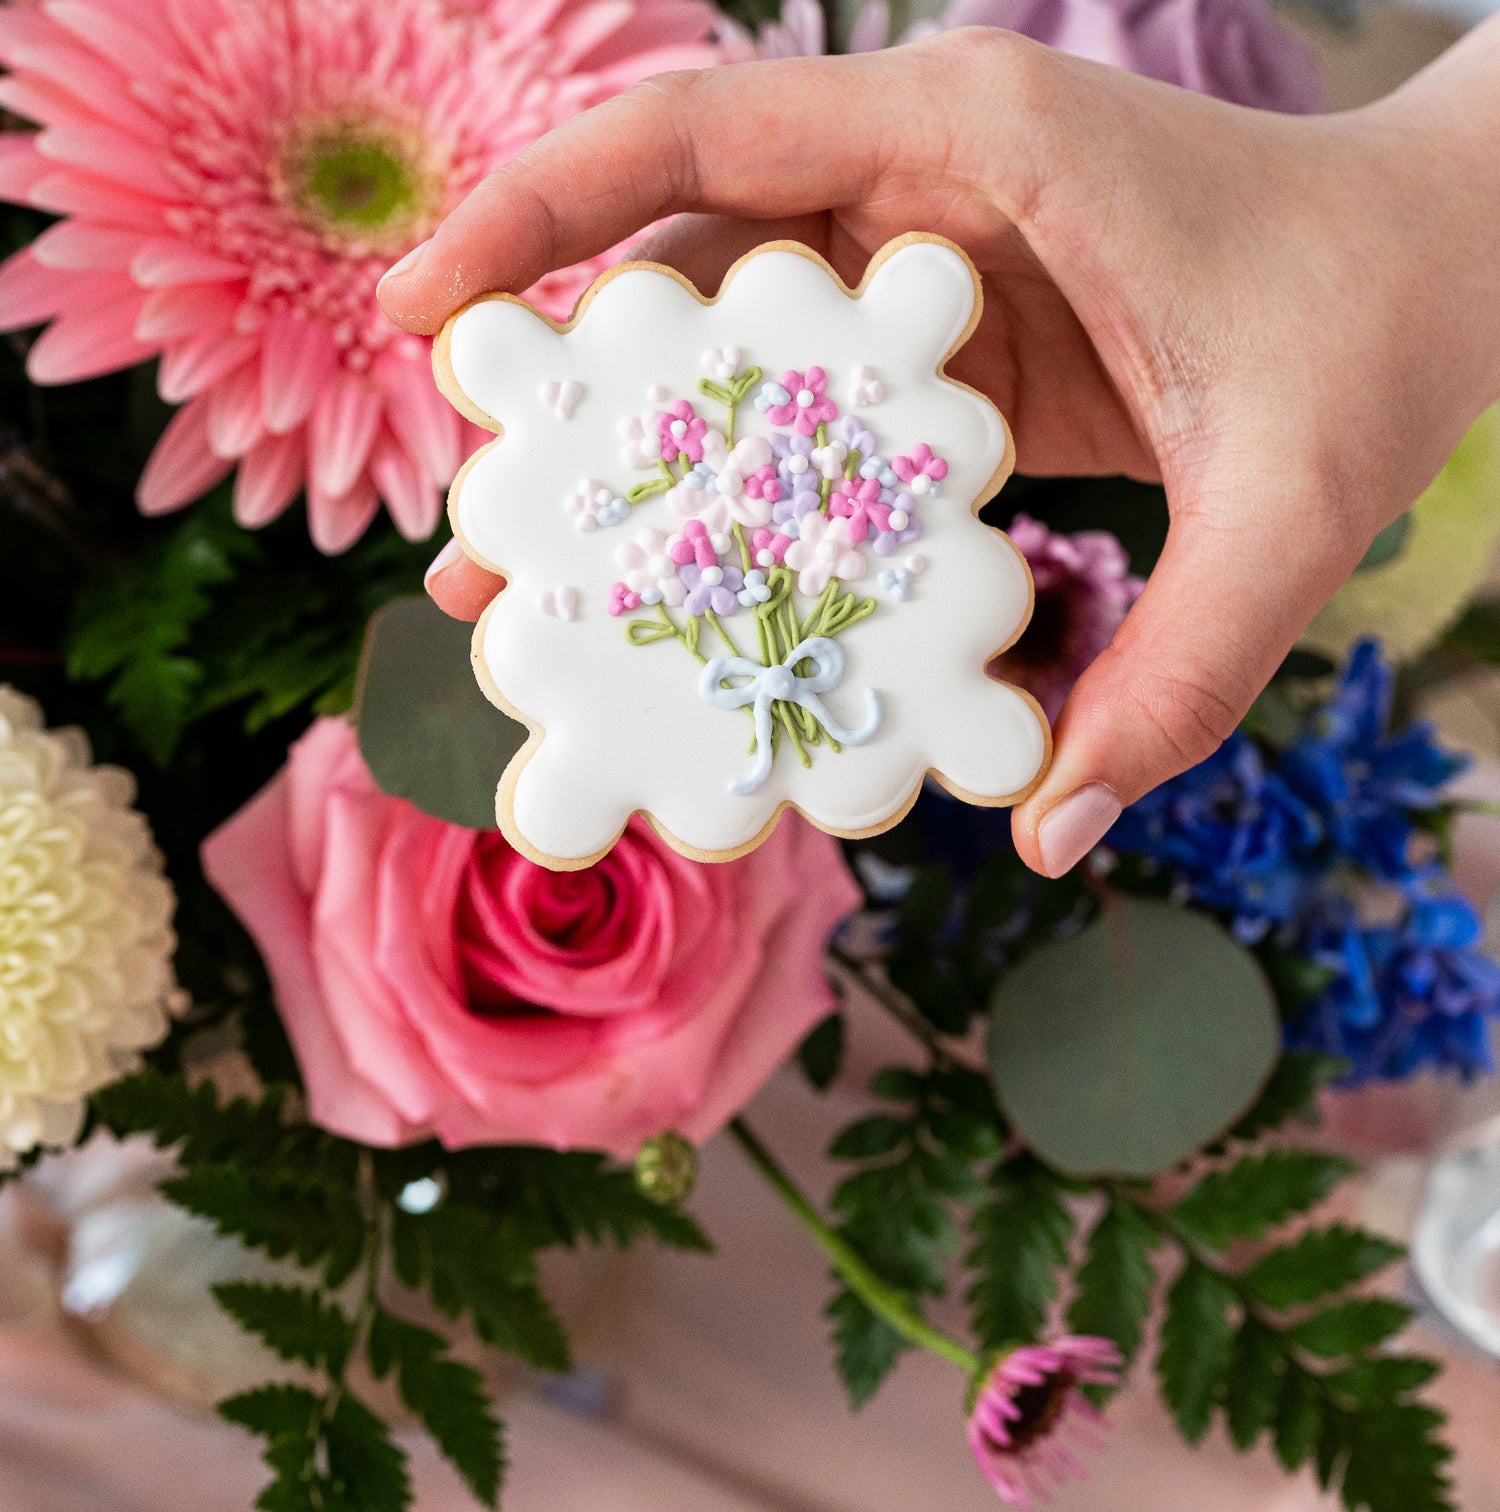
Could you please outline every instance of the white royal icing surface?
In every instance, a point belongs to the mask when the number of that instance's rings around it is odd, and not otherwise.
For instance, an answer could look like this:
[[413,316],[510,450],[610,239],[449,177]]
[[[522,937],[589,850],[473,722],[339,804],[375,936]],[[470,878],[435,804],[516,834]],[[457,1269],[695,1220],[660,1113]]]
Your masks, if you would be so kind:
[[[971,513],[1008,451],[1003,421],[983,398],[937,375],[938,366],[969,324],[976,292],[967,263],[942,243],[914,242],[890,255],[853,299],[813,259],[779,248],[757,254],[741,265],[716,303],[705,306],[670,276],[642,267],[607,278],[570,332],[558,333],[518,302],[478,302],[453,322],[449,352],[454,381],[471,402],[503,428],[502,438],[471,465],[454,497],[455,524],[469,553],[510,581],[484,620],[476,651],[503,702],[545,733],[531,744],[501,822],[509,836],[543,858],[575,863],[607,849],[634,811],[648,812],[671,839],[694,852],[728,853],[753,840],[788,801],[826,829],[849,833],[884,826],[903,810],[927,770],[980,799],[1008,798],[1036,778],[1048,749],[1044,723],[1024,696],[984,676],[987,658],[1015,635],[1029,609],[1030,581],[1018,551]],[[817,363],[827,371],[829,396],[845,401],[855,374],[874,358],[891,399],[869,423],[889,459],[925,440],[950,466],[941,487],[922,496],[921,554],[871,560],[867,578],[849,589],[877,599],[877,611],[839,633],[842,679],[821,697],[830,718],[846,729],[866,721],[867,691],[878,695],[880,726],[865,743],[836,752],[820,745],[804,768],[784,740],[763,782],[745,796],[729,790],[749,769],[750,720],[700,696],[701,665],[676,641],[631,645],[624,626],[656,609],[568,618],[542,606],[558,582],[581,583],[602,599],[621,576],[618,548],[648,528],[671,540],[684,519],[667,493],[636,503],[622,528],[585,531],[559,506],[588,478],[622,493],[651,473],[623,468],[622,443],[650,381],[720,425],[724,415],[697,391],[700,377],[716,378],[732,357],[772,379]],[[567,425],[538,394],[538,373],[573,373],[588,393],[587,420]],[[896,568],[923,581],[902,603],[877,589],[877,572]],[[737,412],[736,440],[770,436],[774,429],[748,399]],[[742,650],[755,651],[753,609],[726,620]],[[726,650],[704,624],[703,654]]]

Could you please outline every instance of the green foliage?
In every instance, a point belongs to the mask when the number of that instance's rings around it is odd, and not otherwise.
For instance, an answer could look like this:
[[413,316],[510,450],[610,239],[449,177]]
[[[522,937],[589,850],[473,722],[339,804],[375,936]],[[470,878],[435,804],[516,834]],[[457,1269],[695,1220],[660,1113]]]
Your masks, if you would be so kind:
[[284,1360],[301,1363],[340,1377],[355,1343],[355,1327],[338,1305],[303,1287],[253,1282],[230,1282],[213,1287],[213,1296],[244,1329],[257,1335]]
[[946,864],[920,869],[897,910],[895,938],[886,964],[890,980],[940,1033],[960,1036],[985,1008],[1002,973],[1032,950],[1072,929],[1095,908],[1093,897],[1074,873],[1057,880],[1038,878],[1009,847],[988,858],[967,888],[960,888]]
[[417,589],[433,547],[407,543],[387,529],[373,529],[343,557],[325,558],[305,542],[305,521],[293,518],[288,529],[254,536],[233,521],[228,488],[221,489],[169,526],[156,526],[141,550],[87,582],[75,599],[66,648],[68,675],[78,681],[107,683],[106,697],[142,750],[161,767],[171,762],[186,731],[218,710],[235,707],[248,734],[293,714],[342,711],[350,706],[365,623],[374,610],[399,593]]
[[1234,1355],[1236,1325],[1232,1315],[1236,1300],[1234,1290],[1218,1273],[1190,1257],[1167,1294],[1157,1372],[1162,1395],[1186,1441],[1196,1445],[1206,1432],[1226,1383]]
[[467,1314],[481,1340],[515,1355],[539,1369],[558,1371],[570,1369],[569,1345],[561,1327],[538,1288],[533,1251],[514,1222],[465,1204],[447,1203],[424,1215],[394,1214],[393,1259],[398,1278],[409,1287],[428,1291],[435,1306],[449,1318]]
[[237,1237],[275,1259],[291,1256],[303,1267],[322,1266],[325,1284],[332,1290],[343,1284],[358,1264],[365,1238],[365,1222],[352,1191],[284,1171],[268,1172],[228,1163],[192,1167],[160,1184],[163,1194],[179,1206],[212,1222],[221,1233]]
[[170,760],[205,683],[205,668],[187,651],[197,629],[215,608],[212,590],[234,581],[240,567],[259,555],[251,537],[231,519],[225,495],[213,507],[196,510],[163,542],[85,587],[76,600],[74,630],[68,649],[68,672],[71,678],[89,681],[110,679],[107,697],[149,756],[162,766]]
[[833,1084],[842,1063],[845,1045],[845,1021],[842,1013],[835,1012],[822,1019],[802,1041],[797,1050],[798,1063],[807,1079],[815,1090],[823,1091]]
[[369,1334],[369,1362],[378,1380],[395,1370],[402,1403],[415,1414],[482,1503],[490,1507],[497,1506],[502,1468],[501,1428],[489,1410],[480,1373],[470,1366],[448,1358],[446,1341],[435,1332],[398,1318],[382,1308],[375,1311]]
[[1269,1252],[1240,1277],[1245,1290],[1257,1302],[1277,1311],[1313,1302],[1359,1282],[1402,1257],[1402,1248],[1380,1237],[1344,1225],[1336,1224],[1308,1231],[1291,1244]]
[[[1309,1124],[1317,1123],[1317,1094],[1320,1088],[1334,1081],[1343,1071],[1344,1063],[1337,1058],[1299,1051],[1284,1051],[1258,1099],[1229,1132],[1228,1139],[1249,1142],[1293,1120]],[[1284,1001],[1285,995],[1274,971],[1267,971],[1277,989],[1278,999]]]
[[[1150,1258],[1160,1236],[1151,1222],[1121,1197],[1112,1194],[1090,1233],[1085,1258],[1075,1277],[1076,1289],[1066,1318],[1073,1333],[1109,1338],[1116,1344],[1126,1368],[1137,1355],[1154,1288],[1155,1272]],[[1102,1391],[1096,1394],[1101,1400],[1109,1393]]]
[[1381,1297],[1362,1297],[1339,1303],[1314,1314],[1291,1327],[1288,1336],[1297,1347],[1313,1355],[1328,1358],[1340,1358],[1360,1353],[1382,1343],[1407,1325],[1413,1316],[1411,1308],[1392,1299]]
[[1261,1239],[1269,1229],[1314,1206],[1356,1168],[1349,1161],[1311,1151],[1277,1149],[1244,1157],[1227,1169],[1210,1172],[1172,1209],[1172,1220],[1196,1242],[1217,1251],[1238,1239]]
[[[947,1067],[924,1074],[895,1066],[878,1074],[871,1089],[895,1108],[857,1121],[833,1141],[834,1158],[859,1162],[861,1167],[838,1184],[831,1201],[842,1235],[883,1280],[913,1299],[943,1295],[947,1287],[946,1265],[962,1250],[962,1234],[953,1209],[982,1199],[986,1188],[974,1167],[996,1158],[1001,1138],[998,1116],[983,1078],[970,1071]],[[892,1329],[842,1286],[829,1303],[837,1362],[852,1404],[861,1406],[874,1392],[905,1345]]]
[[1081,1175],[1114,1174],[1145,1178],[1190,1158],[1238,1121],[1257,1100],[1278,1059],[1279,1030],[1275,1000],[1258,962],[1212,918],[1153,899],[1116,897],[1085,930],[1033,952],[998,983],[994,996],[987,1044],[992,1080],[1005,1113],[1033,1151],[1056,1168]]
[[974,1331],[984,1351],[1038,1340],[1057,1289],[1075,1224],[1063,1200],[1063,1188],[1055,1176],[1028,1155],[1001,1162],[990,1175],[989,1193],[972,1218],[974,1241],[967,1262],[975,1277],[966,1295],[972,1309]]

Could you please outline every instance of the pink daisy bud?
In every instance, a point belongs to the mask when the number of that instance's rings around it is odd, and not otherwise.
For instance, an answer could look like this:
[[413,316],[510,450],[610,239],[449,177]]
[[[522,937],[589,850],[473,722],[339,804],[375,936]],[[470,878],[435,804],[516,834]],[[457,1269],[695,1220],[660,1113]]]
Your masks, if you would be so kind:
[[1066,1337],[1045,1345],[1023,1346],[998,1357],[979,1386],[970,1411],[968,1433],[971,1450],[989,1485],[1007,1505],[1030,1509],[1047,1500],[1058,1487],[1087,1474],[1072,1449],[1077,1446],[1095,1448],[1102,1442],[1102,1415],[1085,1399],[1081,1388],[1090,1384],[1114,1385],[1120,1376],[1120,1356],[1114,1343],[1098,1337]]

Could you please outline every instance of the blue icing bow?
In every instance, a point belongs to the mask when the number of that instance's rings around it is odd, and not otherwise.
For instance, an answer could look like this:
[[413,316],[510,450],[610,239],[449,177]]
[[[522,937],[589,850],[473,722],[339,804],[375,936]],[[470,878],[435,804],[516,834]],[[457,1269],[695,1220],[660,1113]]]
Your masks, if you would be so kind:
[[[708,661],[700,675],[700,696],[714,706],[728,711],[752,705],[756,745],[754,764],[749,774],[728,783],[730,792],[741,797],[757,791],[770,773],[773,758],[772,729],[772,705],[778,701],[798,704],[814,716],[833,739],[845,745],[858,746],[868,742],[878,729],[883,711],[879,693],[866,689],[868,714],[864,725],[854,731],[844,728],[829,713],[818,695],[835,689],[842,679],[845,663],[844,650],[831,638],[818,636],[804,639],[779,663],[769,667],[740,656],[719,656]],[[817,669],[811,676],[798,676],[793,669],[804,660],[811,660]],[[723,686],[732,679],[746,679],[734,685]]]

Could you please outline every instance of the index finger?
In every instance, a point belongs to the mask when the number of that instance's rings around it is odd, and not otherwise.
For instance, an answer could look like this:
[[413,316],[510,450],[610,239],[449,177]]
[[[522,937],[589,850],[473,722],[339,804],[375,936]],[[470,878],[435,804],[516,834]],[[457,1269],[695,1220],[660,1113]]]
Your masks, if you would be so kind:
[[658,76],[564,123],[488,176],[441,225],[431,240],[387,274],[378,291],[385,314],[408,331],[432,333],[469,300],[492,289],[518,293],[552,271],[600,254],[665,215],[699,209],[757,219],[783,218],[858,202],[881,172],[882,132],[872,128],[872,117],[904,126],[904,157],[921,158],[921,134],[899,98],[923,71],[893,65],[894,52],[847,57],[776,60]]

